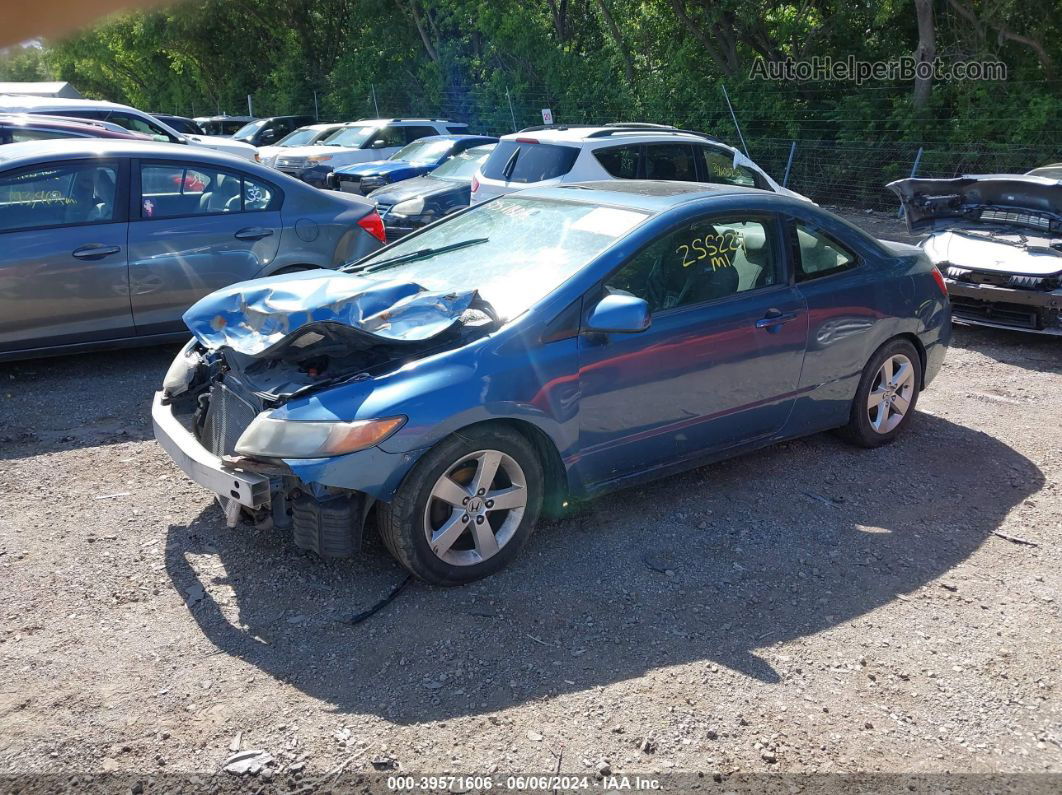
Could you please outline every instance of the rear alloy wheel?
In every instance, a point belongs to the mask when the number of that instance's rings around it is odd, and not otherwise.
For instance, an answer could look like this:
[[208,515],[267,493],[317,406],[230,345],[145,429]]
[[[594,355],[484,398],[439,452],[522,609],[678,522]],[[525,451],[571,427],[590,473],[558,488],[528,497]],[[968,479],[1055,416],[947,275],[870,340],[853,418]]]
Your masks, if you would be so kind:
[[842,429],[842,433],[849,441],[864,447],[875,447],[892,442],[909,422],[917,402],[921,380],[921,360],[912,344],[904,340],[896,340],[882,346],[868,362],[852,405],[849,423]]
[[537,519],[542,501],[543,469],[531,444],[521,434],[506,428],[483,427],[467,430],[449,437],[426,454],[406,478],[392,502],[381,507],[381,534],[388,548],[403,565],[422,580],[441,585],[462,584],[496,572],[516,556]]
[[887,357],[876,374],[867,402],[868,419],[872,429],[879,434],[887,434],[899,426],[907,415],[915,393],[914,372],[914,365],[907,355],[899,353]]

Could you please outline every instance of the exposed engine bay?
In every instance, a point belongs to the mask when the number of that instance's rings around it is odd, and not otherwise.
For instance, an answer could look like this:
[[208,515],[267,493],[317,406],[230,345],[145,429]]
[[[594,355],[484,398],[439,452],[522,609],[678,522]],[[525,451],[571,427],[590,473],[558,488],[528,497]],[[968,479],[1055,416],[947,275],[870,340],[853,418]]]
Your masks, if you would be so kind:
[[949,179],[906,179],[891,183],[888,187],[900,197],[911,233],[930,232],[922,247],[943,275],[952,301],[953,318],[959,322],[1062,336],[1062,181],[1027,175],[997,175]]

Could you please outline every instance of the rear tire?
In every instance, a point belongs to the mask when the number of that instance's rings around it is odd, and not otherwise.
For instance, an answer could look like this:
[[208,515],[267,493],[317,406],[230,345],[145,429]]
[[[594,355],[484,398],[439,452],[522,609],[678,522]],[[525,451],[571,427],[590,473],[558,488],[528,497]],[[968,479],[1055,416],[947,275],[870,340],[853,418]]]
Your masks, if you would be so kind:
[[922,379],[921,359],[915,347],[907,340],[897,339],[887,343],[877,350],[865,367],[852,406],[848,424],[840,429],[840,435],[851,443],[868,449],[892,443],[910,422],[915,410]]
[[488,576],[506,566],[519,552],[529,536],[540,514],[544,482],[543,467],[532,444],[520,433],[504,427],[486,425],[460,431],[447,438],[426,453],[407,476],[389,504],[379,504],[379,531],[386,547],[399,562],[418,578],[436,585],[460,585]]

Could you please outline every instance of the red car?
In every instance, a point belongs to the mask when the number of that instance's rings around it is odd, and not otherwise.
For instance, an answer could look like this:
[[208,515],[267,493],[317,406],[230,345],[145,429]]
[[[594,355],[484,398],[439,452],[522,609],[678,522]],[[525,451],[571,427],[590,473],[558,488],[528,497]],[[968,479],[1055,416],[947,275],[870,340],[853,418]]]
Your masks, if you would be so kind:
[[98,138],[140,140],[150,140],[149,136],[127,130],[114,124],[62,117],[27,114],[0,114],[0,145],[12,143],[60,138]]

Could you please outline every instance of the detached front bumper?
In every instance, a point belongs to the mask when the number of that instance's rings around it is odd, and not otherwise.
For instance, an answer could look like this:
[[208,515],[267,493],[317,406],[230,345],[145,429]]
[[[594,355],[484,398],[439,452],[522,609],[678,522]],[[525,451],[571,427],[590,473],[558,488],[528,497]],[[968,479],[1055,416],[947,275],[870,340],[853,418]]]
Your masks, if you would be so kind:
[[192,481],[209,490],[251,509],[265,508],[271,503],[270,483],[269,478],[263,475],[227,467],[222,460],[204,447],[178,420],[165,400],[163,391],[155,392],[152,408],[152,419],[156,439],[177,465]]
[[957,322],[999,328],[1011,329],[1049,335],[1062,335],[1062,290],[1026,290],[987,284],[975,284],[944,277],[951,301],[953,319]]

